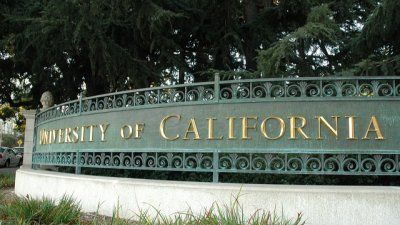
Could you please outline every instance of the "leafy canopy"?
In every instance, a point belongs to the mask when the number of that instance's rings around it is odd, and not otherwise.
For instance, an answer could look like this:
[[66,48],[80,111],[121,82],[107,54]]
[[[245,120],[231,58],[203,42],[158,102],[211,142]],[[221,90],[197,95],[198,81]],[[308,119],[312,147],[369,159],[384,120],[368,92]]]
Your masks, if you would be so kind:
[[219,72],[226,79],[245,77],[366,75],[400,75],[400,43],[399,34],[400,16],[396,11],[400,5],[399,1],[387,0],[346,0],[342,1],[290,0],[197,0],[193,1],[177,0],[153,0],[139,1],[117,0],[20,0],[18,1],[0,1],[0,104],[8,103],[15,108],[22,106],[34,109],[39,103],[40,95],[47,90],[52,92],[57,103],[75,99],[80,92],[89,95],[166,84],[204,81],[212,79],[214,73]]

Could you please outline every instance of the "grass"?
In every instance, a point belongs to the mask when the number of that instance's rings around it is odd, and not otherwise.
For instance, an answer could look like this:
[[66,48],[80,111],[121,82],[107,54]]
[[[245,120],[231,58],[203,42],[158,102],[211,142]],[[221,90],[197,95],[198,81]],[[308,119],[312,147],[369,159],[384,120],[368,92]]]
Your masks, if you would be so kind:
[[163,215],[160,211],[156,210],[156,216],[149,216],[148,211],[142,211],[138,214],[139,219],[137,224],[142,225],[304,225],[305,223],[302,218],[302,213],[297,214],[296,218],[290,219],[286,218],[283,214],[279,215],[276,211],[272,212],[264,210],[258,210],[251,215],[245,215],[243,207],[238,201],[238,197],[234,197],[234,202],[229,205],[225,205],[221,206],[216,203],[209,209],[200,215],[196,215],[191,212],[183,213],[179,213],[169,216]]
[[[243,207],[239,202],[238,197],[233,198],[233,202],[228,205],[220,205],[216,203],[202,214],[198,215],[189,211],[185,213],[177,213],[170,215],[165,215],[155,208],[153,208],[156,213],[151,215],[149,210],[143,210],[138,213],[137,217],[137,221],[122,219],[119,215],[119,208],[114,209],[113,217],[102,216],[98,213],[82,213],[80,204],[70,197],[64,196],[57,202],[47,198],[36,199],[29,197],[18,197],[12,194],[5,192],[0,187],[0,225],[103,225],[128,225],[132,224],[137,225],[301,225],[305,224],[301,214],[297,214],[295,218],[290,219],[285,217],[283,211],[280,215],[274,211],[272,212],[263,210],[259,210],[250,215],[245,214]],[[13,177],[8,177],[1,180],[8,180],[4,183],[9,184]],[[10,185],[6,185],[3,187],[10,187]]]
[[129,225],[133,224],[137,225],[137,222],[135,222],[131,220],[124,219],[119,216],[119,208],[114,209],[112,217],[108,217],[100,215],[98,211],[100,207],[99,205],[96,213],[88,214],[84,214],[84,218],[81,219],[83,225]]
[[58,203],[58,204],[53,200],[45,198],[41,199],[32,199],[28,197],[16,197],[11,201],[5,204],[0,206],[0,215],[2,216],[1,220],[5,221],[5,224],[25,225],[32,224],[44,224],[48,225],[71,224],[79,224],[80,217],[81,211],[80,206],[72,198],[64,196]]
[[10,174],[0,174],[0,189],[9,188],[13,188],[15,183],[15,176]]

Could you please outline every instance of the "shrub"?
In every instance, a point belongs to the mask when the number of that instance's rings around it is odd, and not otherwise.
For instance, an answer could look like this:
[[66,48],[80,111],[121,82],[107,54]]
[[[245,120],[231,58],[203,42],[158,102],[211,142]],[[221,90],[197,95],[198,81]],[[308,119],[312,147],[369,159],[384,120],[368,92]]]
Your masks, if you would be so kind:
[[10,174],[5,174],[7,175],[0,174],[0,189],[5,188],[9,188],[14,187],[15,181],[15,176]]

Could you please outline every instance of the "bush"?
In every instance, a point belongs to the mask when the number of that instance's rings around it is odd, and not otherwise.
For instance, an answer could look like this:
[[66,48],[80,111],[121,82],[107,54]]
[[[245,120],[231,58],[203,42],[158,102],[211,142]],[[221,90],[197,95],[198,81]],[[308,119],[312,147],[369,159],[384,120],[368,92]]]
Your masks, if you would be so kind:
[[14,187],[15,181],[15,176],[13,175],[8,174],[6,175],[0,174],[0,189],[6,188],[10,188]]
[[3,134],[2,146],[6,147],[10,147],[11,148],[19,145],[17,143],[18,140],[16,136],[12,134]]

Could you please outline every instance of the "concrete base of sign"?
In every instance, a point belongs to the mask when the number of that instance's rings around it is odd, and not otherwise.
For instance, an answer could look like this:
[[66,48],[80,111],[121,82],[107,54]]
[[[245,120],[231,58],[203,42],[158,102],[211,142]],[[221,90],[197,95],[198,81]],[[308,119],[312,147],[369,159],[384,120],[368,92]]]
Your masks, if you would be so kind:
[[18,169],[16,176],[15,193],[21,196],[29,195],[35,198],[46,197],[58,199],[64,195],[71,195],[81,203],[83,211],[90,212],[97,211],[102,214],[111,216],[117,206],[121,217],[134,218],[139,211],[149,209],[154,213],[154,209],[158,209],[164,214],[168,215],[179,212],[186,212],[190,208],[192,212],[197,214],[202,212],[216,203],[221,206],[231,204],[239,195],[239,203],[243,206],[245,215],[250,216],[258,209],[274,211],[280,216],[283,210],[286,217],[293,218],[299,213],[303,213],[306,224],[317,225],[344,225],[351,224],[374,225],[378,224],[393,225],[400,225],[400,187],[330,186],[271,185],[229,184],[223,184],[184,182],[149,180],[118,178],[67,174],[54,172],[25,169]]

